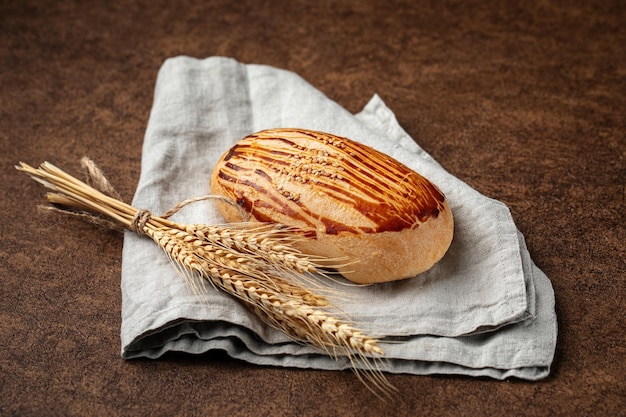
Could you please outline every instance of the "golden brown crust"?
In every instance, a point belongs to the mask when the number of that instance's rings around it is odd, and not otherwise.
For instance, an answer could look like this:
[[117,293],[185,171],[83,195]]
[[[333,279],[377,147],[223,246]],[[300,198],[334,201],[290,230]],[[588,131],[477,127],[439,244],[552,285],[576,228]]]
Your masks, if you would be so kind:
[[[214,169],[211,180],[212,193],[233,199],[257,221],[279,223],[300,228],[311,238],[300,244],[300,249],[307,253],[332,257],[345,256],[352,261],[358,261],[339,271],[350,280],[361,283],[382,282],[412,277],[432,267],[446,252],[452,239],[453,223],[452,214],[443,193],[428,180],[387,155],[348,139],[325,133],[301,129],[274,129],[256,133],[244,138],[223,155]],[[221,203],[219,209],[228,221],[241,221],[238,209]]]

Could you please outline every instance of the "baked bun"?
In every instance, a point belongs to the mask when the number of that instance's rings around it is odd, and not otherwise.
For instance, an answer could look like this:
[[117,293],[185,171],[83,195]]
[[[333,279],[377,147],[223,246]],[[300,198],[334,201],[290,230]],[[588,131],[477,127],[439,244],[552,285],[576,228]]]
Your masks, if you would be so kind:
[[[275,129],[258,132],[242,139],[224,154],[215,166],[211,180],[212,193],[232,200],[250,215],[250,221],[277,223],[302,229],[306,238],[296,245],[304,253],[332,258],[346,258],[349,264],[337,271],[353,282],[365,284],[391,281],[413,277],[429,269],[444,256],[453,238],[453,216],[443,193],[428,180],[387,155],[349,139],[325,133],[301,129]],[[219,202],[220,213],[230,222],[242,221],[239,207]]]

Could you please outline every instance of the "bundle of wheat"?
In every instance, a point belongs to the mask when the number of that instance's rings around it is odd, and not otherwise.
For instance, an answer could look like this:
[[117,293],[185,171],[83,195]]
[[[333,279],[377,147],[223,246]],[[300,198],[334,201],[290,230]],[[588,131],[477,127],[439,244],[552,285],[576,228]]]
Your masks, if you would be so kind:
[[331,304],[323,291],[313,292],[304,285],[303,281],[308,273],[323,273],[323,268],[331,266],[332,260],[304,255],[291,244],[301,237],[287,228],[273,224],[245,223],[224,225],[179,224],[167,218],[184,206],[198,199],[188,200],[161,216],[152,215],[149,211],[137,209],[122,201],[101,172],[89,159],[84,158],[82,164],[87,174],[87,184],[47,162],[42,163],[38,169],[21,162],[16,168],[53,191],[46,195],[49,202],[93,222],[116,228],[126,228],[138,234],[148,236],[161,247],[193,288],[197,288],[197,279],[207,280],[216,287],[235,297],[249,307],[265,322],[284,332],[295,340],[315,346],[337,359],[344,358],[350,360],[356,373],[376,395],[387,394],[394,389],[380,371],[377,363],[384,354],[376,339],[361,332]]

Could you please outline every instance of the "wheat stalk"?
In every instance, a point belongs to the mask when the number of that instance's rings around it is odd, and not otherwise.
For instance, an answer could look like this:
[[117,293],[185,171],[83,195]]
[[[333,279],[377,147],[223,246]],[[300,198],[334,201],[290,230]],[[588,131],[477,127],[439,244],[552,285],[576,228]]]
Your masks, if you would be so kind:
[[362,378],[359,368],[364,368],[365,383],[376,395],[389,393],[393,388],[378,369],[377,362],[384,354],[377,339],[366,335],[357,329],[346,319],[342,320],[325,295],[310,291],[300,283],[307,274],[321,272],[326,260],[305,255],[290,245],[300,237],[291,230],[273,225],[251,225],[247,223],[236,225],[179,224],[168,219],[169,213],[160,217],[122,202],[99,169],[88,159],[84,158],[82,164],[88,175],[88,181],[104,192],[98,190],[47,162],[42,163],[37,169],[21,162],[16,168],[51,190],[46,196],[49,202],[67,209],[78,210],[80,216],[85,217],[85,212],[90,213],[87,218],[98,224],[117,225],[150,238],[160,246],[193,288],[197,288],[196,278],[204,279],[244,303],[266,323],[282,331],[295,340],[318,347],[334,358],[346,358],[350,360],[357,375]]

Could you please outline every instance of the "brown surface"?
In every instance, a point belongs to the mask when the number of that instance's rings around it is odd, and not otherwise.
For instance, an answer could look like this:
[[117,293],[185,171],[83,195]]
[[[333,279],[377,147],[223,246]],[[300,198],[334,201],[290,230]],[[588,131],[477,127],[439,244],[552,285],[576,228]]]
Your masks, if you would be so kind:
[[[282,1],[135,1],[123,6],[107,1],[78,2],[0,1],[0,155],[2,175],[0,273],[0,415],[198,416],[203,415],[393,416],[416,415],[624,415],[626,388],[624,312],[624,234],[626,98],[626,13],[619,1],[522,2],[358,1]],[[560,328],[555,364],[551,376],[542,382],[500,381],[462,377],[390,376],[399,391],[399,400],[385,404],[376,401],[350,372],[323,372],[259,367],[233,361],[217,353],[199,357],[171,356],[163,360],[125,362],[119,357],[121,238],[77,221],[39,215],[35,206],[42,201],[42,188],[11,168],[20,159],[33,165],[47,159],[76,173],[80,156],[89,155],[100,164],[126,199],[131,198],[139,176],[142,138],[149,115],[156,72],[165,58],[181,54],[202,57],[225,54],[244,62],[269,64],[295,71],[351,111],[356,111],[377,91],[410,134],[447,169],[482,192],[507,203],[527,241],[532,257],[551,279],[555,289]]]

